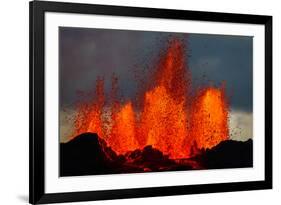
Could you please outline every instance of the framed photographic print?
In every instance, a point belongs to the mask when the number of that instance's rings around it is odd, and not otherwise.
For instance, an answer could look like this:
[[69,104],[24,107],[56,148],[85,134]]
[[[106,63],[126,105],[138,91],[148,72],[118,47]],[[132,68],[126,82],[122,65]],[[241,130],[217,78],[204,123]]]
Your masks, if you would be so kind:
[[30,203],[34,204],[129,198],[265,189],[272,189],[272,17],[268,16],[129,7],[68,3],[32,1],[30,5]]

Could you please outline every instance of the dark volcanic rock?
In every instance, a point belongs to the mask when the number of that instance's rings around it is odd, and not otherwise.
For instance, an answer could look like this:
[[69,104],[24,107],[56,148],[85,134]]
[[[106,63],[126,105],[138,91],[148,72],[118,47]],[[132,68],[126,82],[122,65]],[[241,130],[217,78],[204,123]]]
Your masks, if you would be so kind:
[[132,161],[135,163],[139,163],[150,162],[157,163],[165,161],[166,162],[170,162],[170,159],[169,161],[168,156],[164,156],[162,152],[157,149],[154,148],[150,145],[143,148],[145,149],[142,150],[138,149],[134,151],[130,152],[127,153],[125,157],[130,161]]
[[192,167],[188,165],[178,164],[167,156],[163,154],[160,150],[154,148],[150,145],[149,145],[140,150],[140,149],[134,150],[136,151],[128,152],[125,156],[127,164],[128,163],[132,165],[137,165],[137,166],[142,168],[143,171],[161,171],[184,170],[188,170],[192,169]]
[[129,152],[124,155],[117,155],[111,148],[107,146],[105,141],[98,137],[98,135],[94,133],[83,133],[67,143],[60,143],[60,176],[76,176],[89,175],[106,174],[129,173],[134,173],[154,171],[189,170],[193,168],[188,164],[177,164],[174,160],[170,159],[160,151],[151,146],[147,146],[141,150],[139,149]]
[[241,142],[229,140],[221,142],[221,143],[211,149],[204,150],[200,150],[200,154],[192,158],[186,159],[170,159],[159,150],[149,146],[129,152],[124,155],[118,155],[109,147],[103,139],[99,138],[97,134],[93,133],[85,133],[76,137],[69,142],[60,144],[60,176],[75,176],[88,175],[107,174],[128,173],[132,173],[156,171],[173,171],[199,169],[239,168],[253,166],[253,147],[252,140]]
[[98,135],[94,133],[83,133],[72,140],[66,143],[60,143],[60,175],[63,176],[88,175],[93,174],[103,174],[110,173],[117,168],[123,163],[124,158],[118,156],[111,148],[106,145],[105,141],[98,137]]
[[209,169],[231,168],[235,168],[252,167],[253,165],[253,143],[252,138],[245,142],[230,140],[223,141],[211,149],[208,149],[202,152],[202,154],[194,158],[197,161],[201,163],[204,168]]

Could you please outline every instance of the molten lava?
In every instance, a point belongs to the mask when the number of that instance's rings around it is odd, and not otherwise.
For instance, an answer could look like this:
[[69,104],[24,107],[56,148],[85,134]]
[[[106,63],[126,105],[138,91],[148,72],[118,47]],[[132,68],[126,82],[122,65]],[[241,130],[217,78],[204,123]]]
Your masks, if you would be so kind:
[[74,122],[75,131],[72,137],[72,138],[78,135],[79,134],[86,132],[94,132],[98,134],[98,135],[102,137],[104,133],[103,130],[102,114],[105,101],[104,88],[104,79],[98,78],[97,77],[96,83],[96,87],[94,95],[94,98],[89,102],[83,102],[78,104],[77,107],[77,115]]
[[105,104],[104,84],[104,80],[99,77],[96,81],[96,87],[94,95],[94,99],[88,102],[83,102],[78,104],[77,113],[75,121],[75,129],[73,136],[86,132],[94,132],[104,139],[111,148],[119,154],[124,154],[127,152],[142,148],[149,145],[161,151],[166,155],[173,159],[180,158],[188,158],[194,155],[197,149],[206,148],[210,148],[218,144],[220,141],[228,139],[228,105],[226,99],[224,88],[208,87],[197,91],[195,95],[191,95],[191,74],[187,66],[185,54],[186,50],[183,43],[177,39],[169,40],[169,44],[165,52],[160,55],[155,71],[149,79],[151,83],[149,87],[138,99],[142,99],[141,108],[137,109],[133,102],[129,100],[123,103],[118,97],[118,79],[114,74],[111,80],[112,84],[112,88],[110,93],[109,106]]
[[191,122],[191,135],[194,140],[196,140],[197,146],[199,148],[211,148],[216,145],[223,140],[227,140],[229,135],[228,124],[228,106],[225,97],[225,92],[223,88],[218,88],[211,87],[200,90],[195,99],[194,103],[192,107]]
[[188,137],[186,104],[188,89],[188,85],[186,73],[187,71],[184,54],[184,49],[180,41],[175,40],[171,41],[166,53],[161,57],[154,77],[155,81],[155,84],[153,88],[145,93],[143,109],[141,116],[140,135],[145,136],[147,145],[151,145],[173,158],[178,158],[187,157],[189,154],[189,148],[182,145],[187,137]]
[[139,148],[138,143],[136,139],[136,120],[134,111],[132,105],[130,101],[125,104],[125,105],[121,107],[120,112],[116,113],[116,117],[114,119],[114,124],[112,127],[110,139],[108,141],[109,145],[111,146],[113,150],[115,150],[119,153],[125,153],[129,151],[132,151],[138,148]]

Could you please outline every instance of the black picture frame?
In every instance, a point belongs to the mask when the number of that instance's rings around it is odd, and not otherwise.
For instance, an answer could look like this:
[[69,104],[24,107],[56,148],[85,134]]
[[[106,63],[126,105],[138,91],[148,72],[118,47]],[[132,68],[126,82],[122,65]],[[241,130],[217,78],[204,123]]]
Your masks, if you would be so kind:
[[[30,21],[30,31],[29,35],[30,49],[30,86],[30,106],[29,110],[30,134],[29,152],[30,150],[29,179],[29,203],[35,204],[98,200],[115,199],[145,197],[192,194],[252,190],[268,189],[272,189],[272,16],[207,12],[176,10],[148,8],[143,8],[116,6],[112,6],[85,4],[38,1],[33,1],[29,3]],[[253,181],[229,183],[207,184],[145,188],[98,191],[73,192],[69,193],[46,193],[45,188],[44,141],[45,97],[44,93],[45,87],[45,76],[44,65],[45,65],[44,52],[45,12],[79,13],[86,14],[95,14],[119,16],[146,17],[153,18],[176,19],[216,22],[259,24],[265,26],[265,111],[265,180],[261,181]]]

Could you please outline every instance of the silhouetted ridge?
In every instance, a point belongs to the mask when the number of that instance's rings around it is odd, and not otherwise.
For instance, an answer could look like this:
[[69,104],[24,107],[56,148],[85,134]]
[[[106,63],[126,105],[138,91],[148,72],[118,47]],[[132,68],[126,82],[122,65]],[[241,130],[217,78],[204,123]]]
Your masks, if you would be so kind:
[[61,143],[60,148],[60,163],[61,167],[60,172],[61,176],[86,175],[104,173],[108,173],[112,169],[113,169],[120,164],[121,158],[117,156],[115,152],[111,148],[106,145],[105,141],[98,137],[98,135],[94,133],[83,133],[72,140],[66,143]]
[[211,149],[197,151],[199,154],[194,157],[187,159],[170,159],[168,155],[165,155],[159,150],[150,145],[143,148],[128,152],[124,155],[118,155],[108,146],[104,140],[94,133],[84,133],[65,143],[60,143],[60,176],[74,176],[89,175],[106,174],[129,173],[133,173],[155,171],[173,171],[199,169],[239,168],[253,166],[253,143],[251,139],[245,142],[229,140],[223,141]]
[[244,142],[240,141],[229,140],[223,141],[211,149],[208,149],[202,152],[202,154],[194,158],[197,160],[207,169],[229,168],[233,168],[252,167],[253,165],[253,143],[252,139],[248,139],[250,140]]

